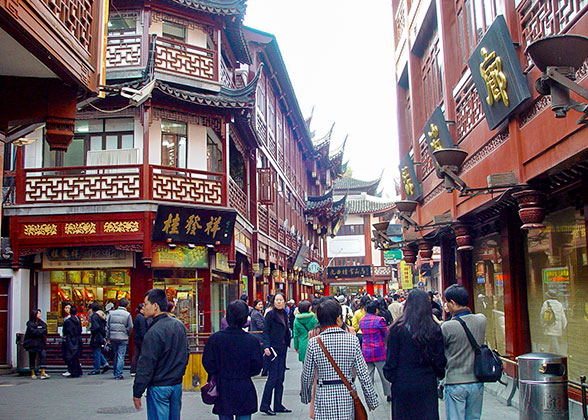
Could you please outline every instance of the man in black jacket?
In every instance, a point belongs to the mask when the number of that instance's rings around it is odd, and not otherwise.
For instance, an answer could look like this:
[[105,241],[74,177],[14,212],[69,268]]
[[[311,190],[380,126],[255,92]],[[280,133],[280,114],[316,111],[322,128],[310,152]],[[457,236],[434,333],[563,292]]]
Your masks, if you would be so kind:
[[188,360],[187,334],[184,325],[176,319],[167,315],[167,298],[163,289],[151,289],[145,296],[143,311],[146,318],[152,318],[153,322],[145,334],[141,353],[138,363],[133,389],[133,401],[136,409],[141,410],[141,397],[147,388],[147,406],[148,418],[180,420],[182,389],[182,380]]

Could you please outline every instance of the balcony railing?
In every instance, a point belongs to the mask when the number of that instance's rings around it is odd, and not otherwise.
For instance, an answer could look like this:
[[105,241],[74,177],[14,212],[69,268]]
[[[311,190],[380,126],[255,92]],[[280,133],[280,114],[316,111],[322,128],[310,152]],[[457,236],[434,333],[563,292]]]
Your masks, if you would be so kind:
[[22,169],[22,177],[17,170],[16,197],[15,204],[64,203],[100,202],[106,201],[155,200],[222,206],[226,204],[224,181],[224,174],[220,173],[149,165],[149,176],[145,179],[143,165],[119,165],[108,166]]
[[141,65],[141,35],[128,35],[126,36],[109,36],[108,38],[106,50],[106,65],[108,69],[117,68],[121,68],[132,67]]
[[218,82],[219,78],[218,69],[218,56],[216,51],[203,48],[172,40],[157,38],[156,43],[155,70],[167,72],[171,74],[181,75],[195,78]]
[[229,189],[228,191],[229,205],[235,208],[240,214],[246,218],[248,218],[248,202],[246,193],[229,177],[228,183]]

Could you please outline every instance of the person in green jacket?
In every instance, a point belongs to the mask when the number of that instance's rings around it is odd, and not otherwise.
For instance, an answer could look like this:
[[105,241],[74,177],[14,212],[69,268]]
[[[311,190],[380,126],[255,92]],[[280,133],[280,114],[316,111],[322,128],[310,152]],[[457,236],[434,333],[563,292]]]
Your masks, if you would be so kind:
[[305,358],[308,341],[308,333],[319,324],[314,314],[309,311],[311,303],[307,301],[301,301],[298,306],[299,312],[296,316],[293,325],[294,348],[298,353],[299,361],[304,362]]

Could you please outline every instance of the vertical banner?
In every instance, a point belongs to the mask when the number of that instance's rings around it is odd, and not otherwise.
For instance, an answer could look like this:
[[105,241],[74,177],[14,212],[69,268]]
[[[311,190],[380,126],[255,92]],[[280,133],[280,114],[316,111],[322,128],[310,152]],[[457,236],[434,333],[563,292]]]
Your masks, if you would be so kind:
[[407,153],[401,161],[399,166],[401,186],[405,194],[407,200],[413,200],[417,201],[422,195],[422,191],[421,186],[417,178],[413,160],[409,153],[408,155]]

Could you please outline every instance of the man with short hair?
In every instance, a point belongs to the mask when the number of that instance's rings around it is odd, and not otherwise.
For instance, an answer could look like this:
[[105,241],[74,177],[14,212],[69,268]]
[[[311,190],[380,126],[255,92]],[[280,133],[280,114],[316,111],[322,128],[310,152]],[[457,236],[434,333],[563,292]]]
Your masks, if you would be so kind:
[[394,322],[402,315],[404,307],[400,301],[400,295],[396,294],[393,294],[392,298],[392,302],[388,307],[389,312],[391,313],[393,322]]
[[188,349],[186,329],[182,322],[166,314],[167,298],[163,289],[153,289],[145,294],[143,311],[145,317],[153,320],[144,337],[142,349],[139,359],[133,389],[133,400],[136,410],[141,410],[141,398],[146,389],[147,413],[147,419],[168,420],[180,420],[182,389],[182,380],[188,361]]
[[473,314],[468,306],[469,300],[469,294],[463,286],[454,284],[448,287],[444,293],[447,309],[452,314],[452,319],[441,324],[445,348],[445,355],[447,359],[445,382],[445,398],[446,416],[448,420],[479,420],[481,416],[484,386],[474,375],[474,350],[468,339],[463,327],[457,319],[462,319],[469,329],[479,345],[483,344],[485,340],[486,318],[483,314]]
[[133,328],[133,321],[131,315],[126,308],[130,302],[125,298],[119,300],[117,309],[109,312],[107,319],[107,339],[111,344],[114,354],[114,367],[113,374],[115,379],[123,380],[124,359],[126,352],[130,335]]

